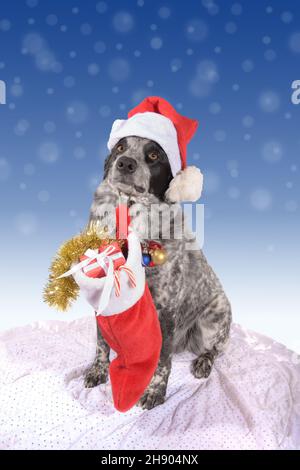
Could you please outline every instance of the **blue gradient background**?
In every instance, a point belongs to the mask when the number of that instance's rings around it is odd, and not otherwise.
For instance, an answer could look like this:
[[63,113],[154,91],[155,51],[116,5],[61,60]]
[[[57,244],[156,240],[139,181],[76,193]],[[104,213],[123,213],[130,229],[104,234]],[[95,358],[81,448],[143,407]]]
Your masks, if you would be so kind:
[[[300,233],[299,204],[300,107],[291,103],[291,83],[300,77],[300,4],[292,0],[246,1],[204,0],[179,2],[149,1],[80,1],[16,0],[0,4],[0,78],[7,84],[7,105],[0,105],[0,190],[1,264],[0,327],[5,328],[47,318],[71,319],[92,313],[82,300],[67,314],[58,313],[42,303],[41,294],[50,261],[60,243],[85,226],[95,186],[101,179],[108,135],[113,119],[126,117],[127,111],[148,95],[159,95],[169,100],[181,113],[199,120],[199,131],[189,146],[188,163],[199,165],[205,176],[205,189],[201,202],[205,203],[205,253],[222,281],[232,303],[235,321],[273,337],[300,352],[299,237]],[[51,142],[51,153],[44,145]],[[31,46],[39,51],[32,55]],[[86,110],[82,113],[75,102]]]

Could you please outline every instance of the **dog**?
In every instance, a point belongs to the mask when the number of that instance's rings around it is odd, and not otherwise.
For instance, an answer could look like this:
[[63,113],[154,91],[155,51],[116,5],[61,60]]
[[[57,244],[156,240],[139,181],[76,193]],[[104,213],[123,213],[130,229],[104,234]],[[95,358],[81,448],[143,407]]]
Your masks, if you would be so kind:
[[[184,351],[190,351],[196,355],[191,365],[191,372],[197,378],[208,378],[217,355],[223,352],[229,337],[232,314],[230,304],[217,277],[208,263],[202,251],[196,247],[196,242],[191,233],[184,232],[184,237],[180,239],[174,236],[174,229],[183,223],[182,210],[179,204],[174,204],[168,200],[168,189],[173,177],[167,155],[159,144],[152,140],[136,136],[129,136],[119,140],[105,160],[103,180],[96,190],[90,212],[90,221],[108,222],[109,208],[117,206],[121,196],[125,196],[129,203],[132,226],[144,241],[149,234],[145,229],[145,221],[150,219],[151,230],[155,232],[155,240],[161,244],[168,255],[168,261],[163,265],[152,267],[146,267],[146,278],[158,313],[163,339],[159,362],[155,373],[149,385],[138,404],[143,408],[149,410],[165,402],[168,379],[170,374],[173,354]],[[92,365],[85,374],[85,386],[89,388],[106,382],[108,378],[109,358],[110,351],[98,327],[96,357]],[[162,238],[163,226],[165,219],[164,214],[161,218],[154,217],[151,211],[152,207],[172,210],[170,235],[168,239]]]

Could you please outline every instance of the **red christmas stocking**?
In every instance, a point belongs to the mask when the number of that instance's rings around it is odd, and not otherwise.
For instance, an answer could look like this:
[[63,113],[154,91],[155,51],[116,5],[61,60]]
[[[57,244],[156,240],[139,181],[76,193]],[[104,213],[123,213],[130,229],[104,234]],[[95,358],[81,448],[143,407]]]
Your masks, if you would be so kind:
[[117,353],[117,357],[111,362],[109,369],[114,403],[117,410],[125,412],[137,403],[150,382],[158,364],[162,342],[160,325],[155,307],[148,287],[145,281],[145,270],[142,264],[142,257],[140,241],[136,234],[132,232],[128,234],[128,255],[126,263],[115,270],[113,262],[108,255],[105,260],[103,253],[95,253],[94,257],[100,263],[107,262],[107,271],[106,277],[98,278],[92,278],[85,274],[81,268],[82,262],[73,269],[73,275],[82,292],[96,311],[97,321],[104,338],[113,350]]
[[109,370],[114,402],[116,409],[124,412],[133,407],[140,398],[149,384],[157,366],[160,354],[162,340],[160,326],[156,310],[148,287],[146,283],[142,296],[133,306],[118,314],[105,316],[99,314],[97,317],[98,324],[105,339],[112,349],[117,353],[117,357],[111,362]]

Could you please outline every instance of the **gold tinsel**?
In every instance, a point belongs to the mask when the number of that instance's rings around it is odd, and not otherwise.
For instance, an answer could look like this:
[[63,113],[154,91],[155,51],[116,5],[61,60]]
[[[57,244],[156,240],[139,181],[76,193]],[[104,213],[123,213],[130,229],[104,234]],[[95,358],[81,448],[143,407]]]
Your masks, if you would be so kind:
[[[79,294],[79,288],[72,275],[70,276],[58,279],[58,277],[70,269],[71,265],[79,261],[80,256],[84,254],[87,249],[96,249],[105,244],[117,241],[107,237],[105,228],[99,228],[99,222],[91,222],[85,231],[64,243],[59,249],[49,269],[49,279],[47,284],[44,289],[43,296],[44,301],[50,306],[54,307],[62,311],[66,311],[71,305],[71,303],[77,299]],[[122,247],[123,241],[118,239],[118,242]]]

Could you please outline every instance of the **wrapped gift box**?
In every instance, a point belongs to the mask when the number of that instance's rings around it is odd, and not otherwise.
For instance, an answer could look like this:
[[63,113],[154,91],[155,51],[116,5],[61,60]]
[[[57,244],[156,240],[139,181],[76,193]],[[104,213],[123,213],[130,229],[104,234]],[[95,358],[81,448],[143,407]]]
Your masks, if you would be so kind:
[[[88,277],[97,278],[105,277],[107,273],[108,267],[108,262],[107,257],[102,258],[104,259],[99,260],[91,259],[90,263],[83,268],[83,271]],[[97,250],[98,253],[102,253],[106,250],[109,249],[107,256],[112,259],[115,271],[121,266],[125,264],[126,260],[118,243],[117,242],[113,242],[108,245],[104,245]],[[85,255],[80,256],[80,262],[88,258],[89,257]]]

